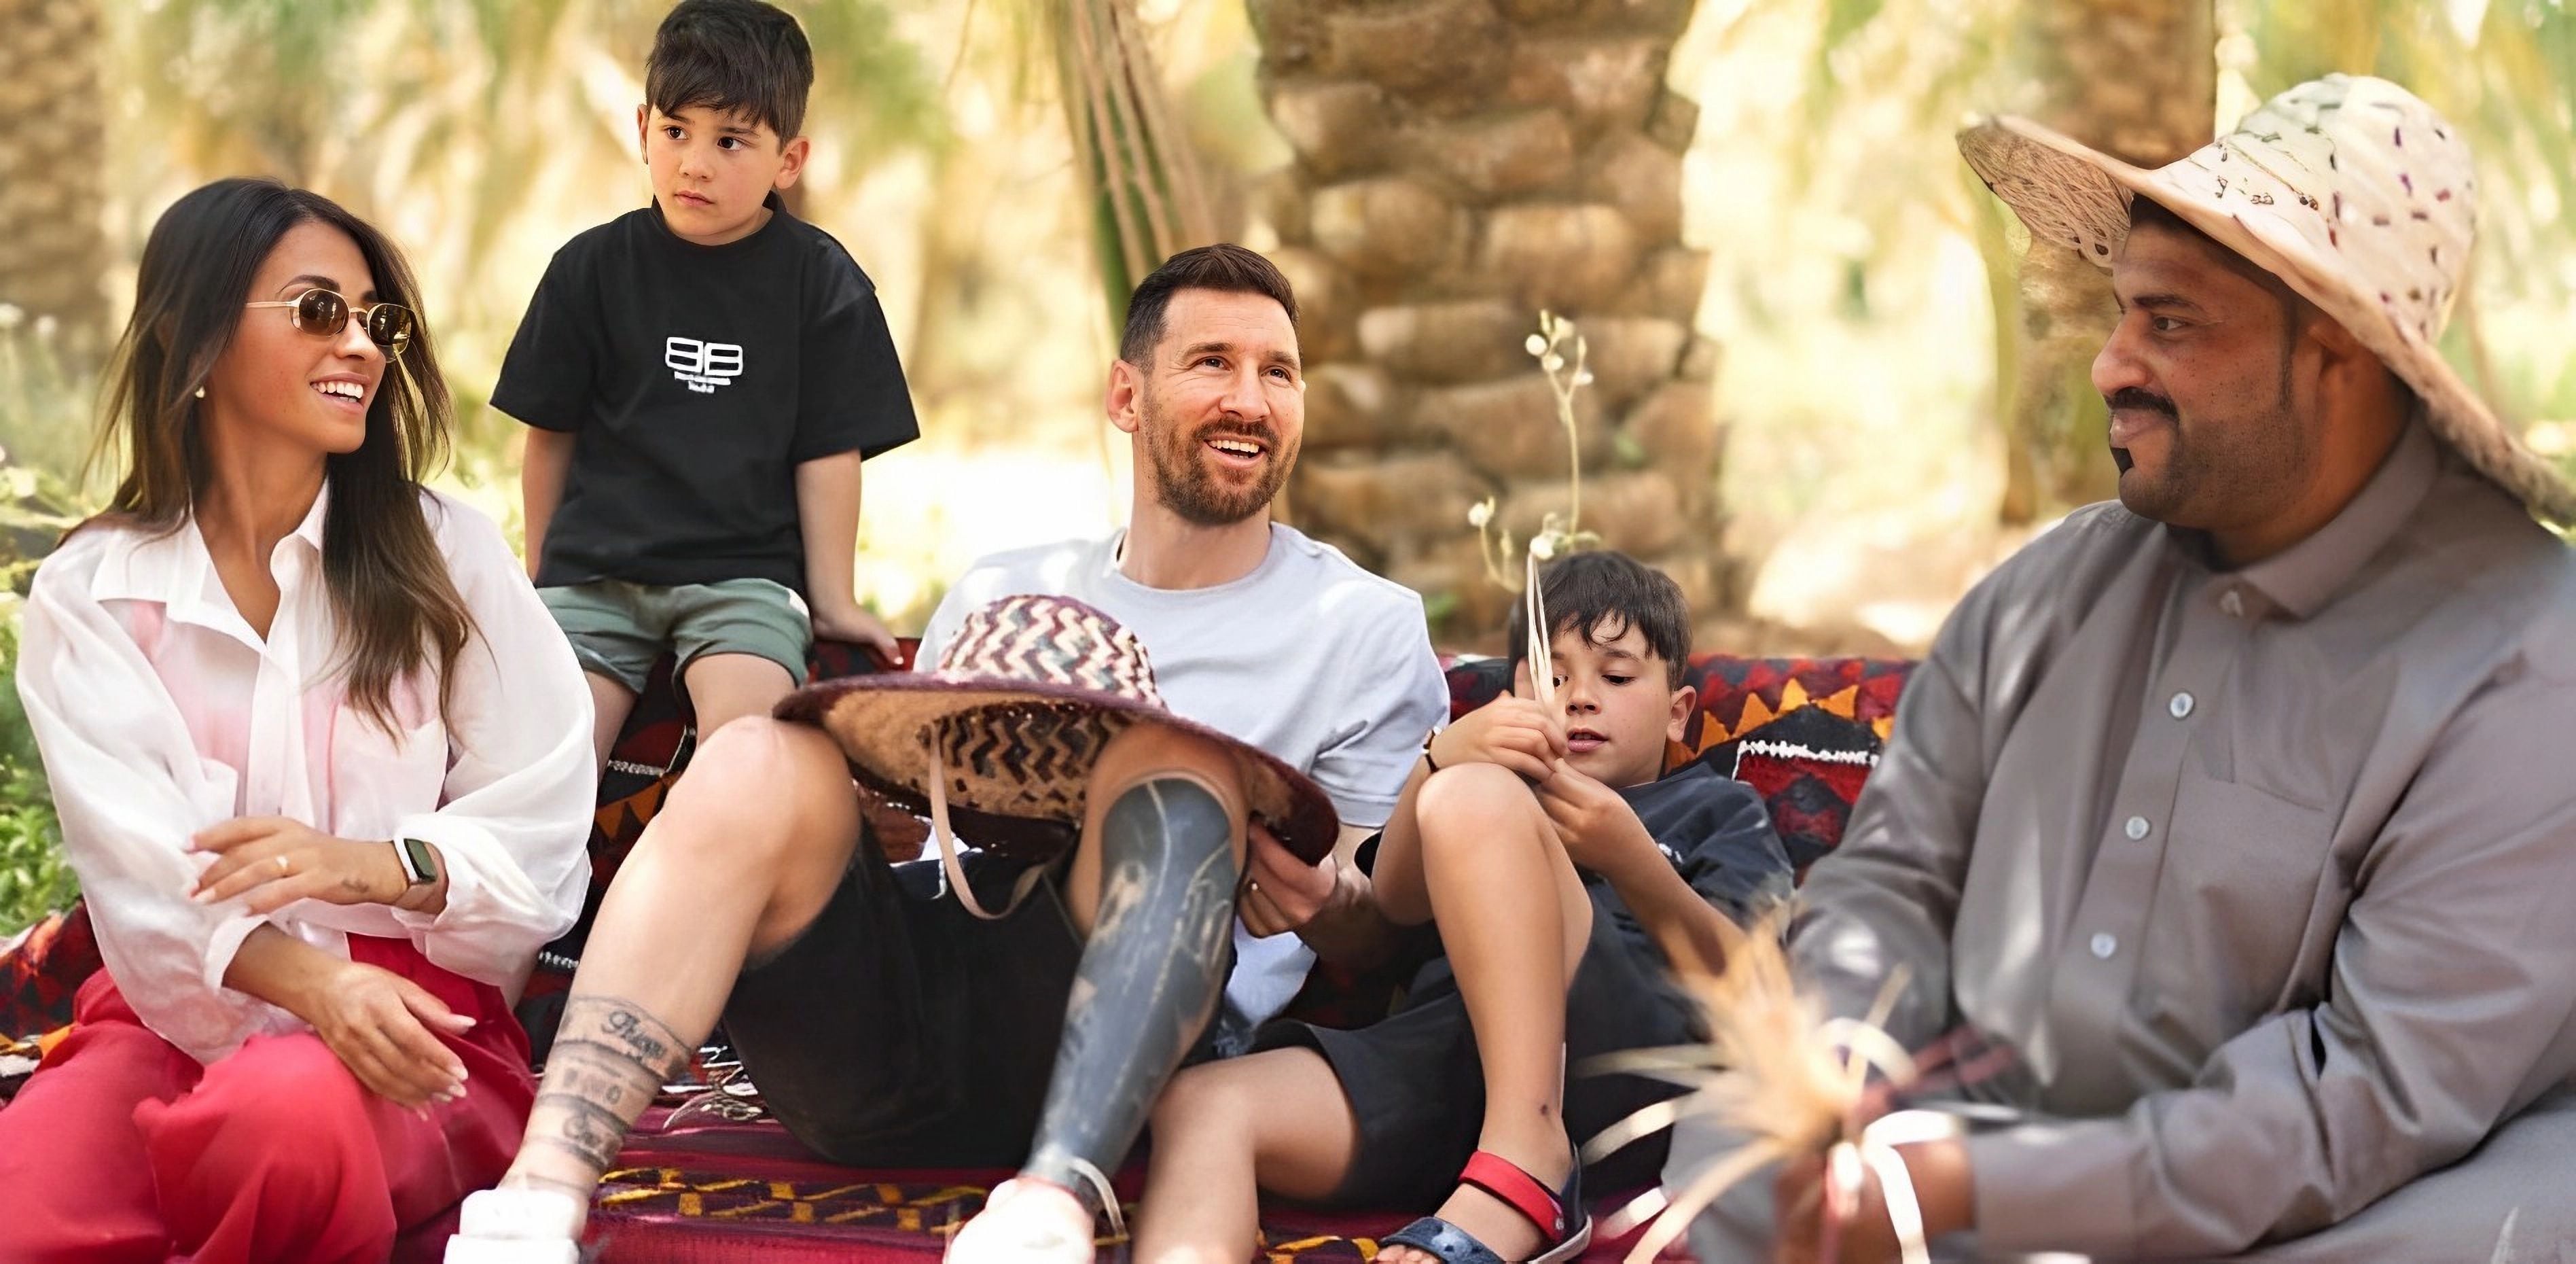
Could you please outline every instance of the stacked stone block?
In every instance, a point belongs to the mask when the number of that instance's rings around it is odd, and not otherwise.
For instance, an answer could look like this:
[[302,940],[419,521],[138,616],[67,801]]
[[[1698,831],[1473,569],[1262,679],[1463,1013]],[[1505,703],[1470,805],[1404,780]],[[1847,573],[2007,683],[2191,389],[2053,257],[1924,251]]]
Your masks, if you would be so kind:
[[1546,381],[1524,347],[1543,306],[1574,319],[1588,343],[1593,382],[1579,397],[1577,433],[1584,474],[1581,526],[1671,572],[1703,615],[1720,611],[1733,594],[1717,545],[1719,436],[1709,388],[1717,350],[1691,328],[1707,275],[1707,255],[1682,243],[1681,166],[1698,108],[1663,83],[1668,58],[1691,13],[1689,0],[1251,0],[1271,115],[1297,157],[1265,183],[1264,203],[1283,240],[1277,259],[1299,289],[1309,381],[1305,450],[1288,502],[1297,523],[1427,596],[1448,645],[1495,640],[1511,594],[1487,581],[1468,507],[1491,495],[1516,540],[1568,505],[1568,443]]

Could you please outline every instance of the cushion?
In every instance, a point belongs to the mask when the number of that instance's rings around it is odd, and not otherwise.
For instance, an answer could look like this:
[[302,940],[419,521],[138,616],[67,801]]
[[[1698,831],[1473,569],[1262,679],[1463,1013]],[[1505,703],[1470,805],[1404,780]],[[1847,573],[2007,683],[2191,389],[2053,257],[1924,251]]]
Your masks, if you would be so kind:
[[[1681,741],[1668,753],[1668,768],[1698,759],[1760,790],[1799,874],[1839,843],[1852,806],[1892,727],[1895,705],[1913,665],[1910,660],[1843,658],[1747,658],[1707,652],[1693,656],[1683,676],[1698,692]],[[1459,658],[1447,665],[1452,720],[1506,692],[1510,682],[1509,665],[1500,658]]]
[[[7,1037],[51,1032],[70,1024],[74,994],[82,982],[102,965],[98,946],[84,905],[76,903],[69,910],[51,913],[0,946],[0,1046],[9,1046],[22,1058],[32,1049],[17,1049]],[[0,1062],[0,1100],[11,1095],[33,1065]]]

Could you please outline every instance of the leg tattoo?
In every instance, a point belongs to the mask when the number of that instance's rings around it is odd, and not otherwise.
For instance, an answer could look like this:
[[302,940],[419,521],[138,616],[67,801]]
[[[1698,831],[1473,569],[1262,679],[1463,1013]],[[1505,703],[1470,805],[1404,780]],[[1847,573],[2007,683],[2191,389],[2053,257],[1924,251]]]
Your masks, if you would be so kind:
[[567,1004],[532,1110],[526,1144],[545,1153],[542,1165],[523,1164],[519,1176],[531,1182],[576,1191],[586,1198],[590,1188],[612,1166],[629,1127],[663,1086],[685,1069],[692,1044],[636,1004],[615,998],[576,995]]
[[1238,868],[1232,849],[1232,828],[1220,800],[1195,781],[1165,777],[1128,788],[1106,811],[1101,825],[1101,895],[1095,926],[1077,968],[1061,1042],[1027,1173],[1074,1190],[1088,1204],[1096,1198],[1075,1159],[1109,1172],[1125,1158],[1157,1097],[1205,1025],[1221,992]]

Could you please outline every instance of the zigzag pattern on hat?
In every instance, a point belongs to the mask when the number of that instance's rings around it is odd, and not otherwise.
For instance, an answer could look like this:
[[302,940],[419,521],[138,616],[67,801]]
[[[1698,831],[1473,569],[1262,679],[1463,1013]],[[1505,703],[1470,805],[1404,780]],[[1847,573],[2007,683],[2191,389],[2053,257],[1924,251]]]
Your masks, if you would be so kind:
[[1025,805],[1058,807],[1072,796],[1068,788],[1079,787],[1115,732],[1108,716],[1095,709],[1066,703],[1018,702],[981,708],[948,716],[937,728],[941,758],[956,782],[952,792],[965,795],[968,777],[1015,789]]
[[999,677],[1085,689],[1164,707],[1145,648],[1132,632],[1087,605],[1066,599],[1032,597],[994,604],[967,616],[938,667],[943,674]]

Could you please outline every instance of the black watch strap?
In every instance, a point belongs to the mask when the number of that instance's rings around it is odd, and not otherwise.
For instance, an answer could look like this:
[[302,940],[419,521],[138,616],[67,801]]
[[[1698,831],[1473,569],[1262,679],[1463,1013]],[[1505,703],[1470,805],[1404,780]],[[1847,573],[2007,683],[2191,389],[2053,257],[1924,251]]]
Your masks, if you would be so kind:
[[440,878],[437,855],[424,840],[410,837],[399,837],[392,841],[396,855],[405,875],[407,887],[414,888],[435,884]]

